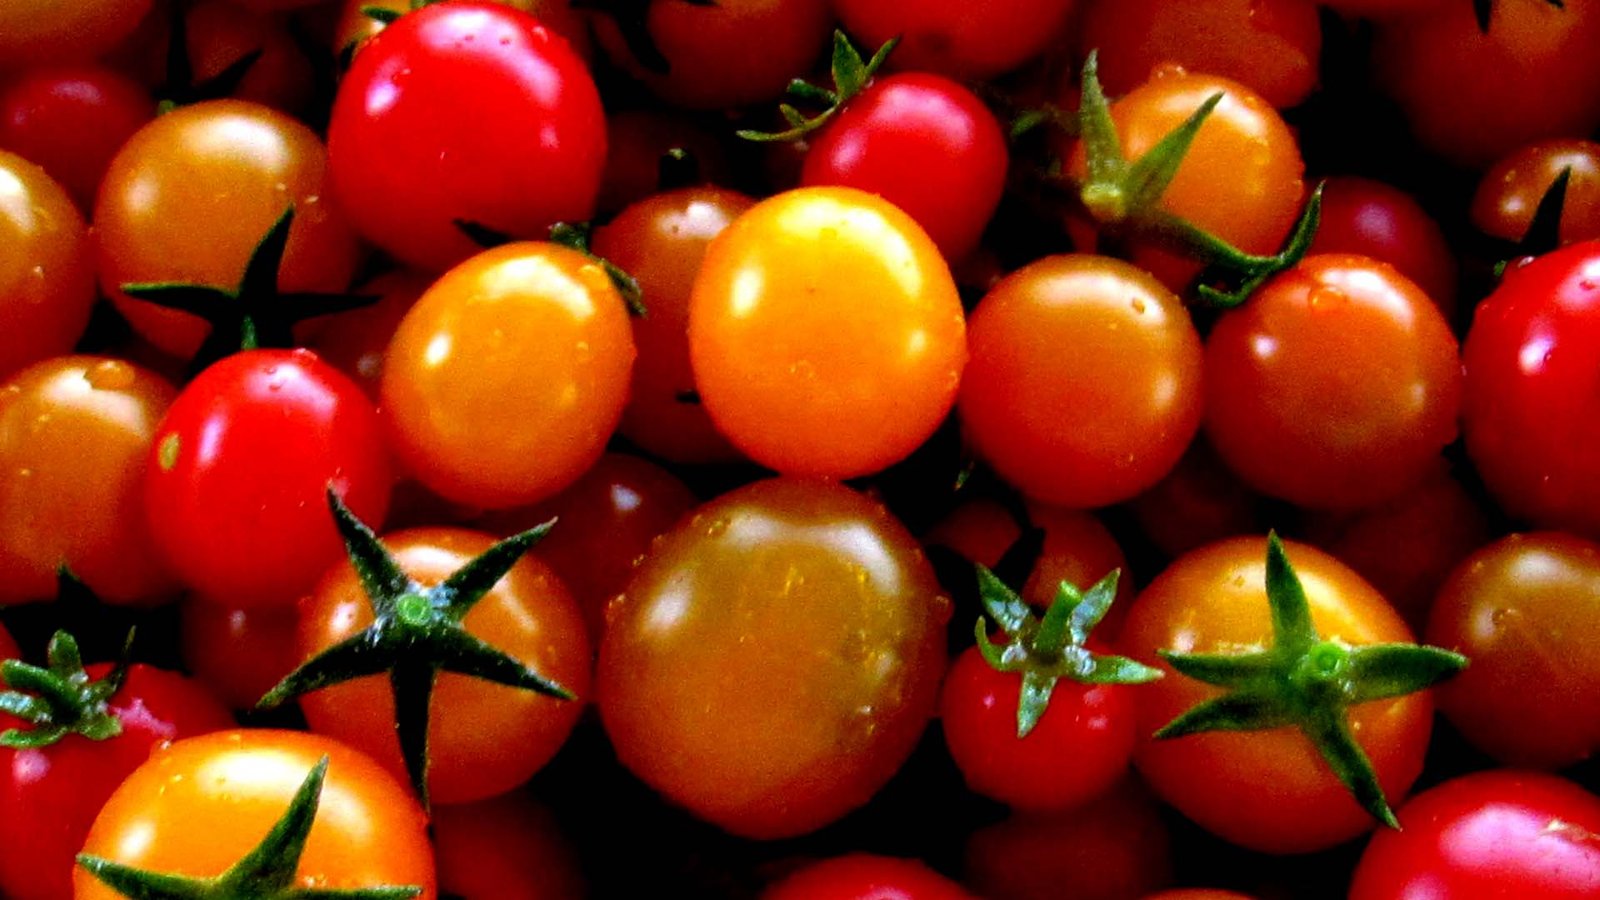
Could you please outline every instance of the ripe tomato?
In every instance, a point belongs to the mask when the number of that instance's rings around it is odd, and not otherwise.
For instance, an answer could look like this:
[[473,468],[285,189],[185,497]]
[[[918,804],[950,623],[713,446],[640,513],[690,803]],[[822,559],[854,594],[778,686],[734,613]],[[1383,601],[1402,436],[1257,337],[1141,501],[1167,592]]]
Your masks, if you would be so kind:
[[131,135],[155,115],[155,102],[141,86],[126,76],[104,66],[39,66],[19,75],[0,91],[0,146],[40,165],[69,192],[80,209],[87,212],[93,208],[99,185],[114,155]]
[[1589,637],[1600,624],[1600,545],[1555,531],[1511,535],[1486,546],[1461,563],[1441,589],[1427,626],[1428,640],[1469,655],[1473,664],[1457,679],[1439,688],[1439,708],[1470,742],[1505,764],[1557,769],[1587,759],[1600,744],[1600,650]]
[[35,362],[70,351],[84,332],[94,300],[94,272],[87,227],[66,191],[38,166],[13,153],[0,150],[0,245],[7,249],[0,259],[0,369],[2,379]]
[[694,286],[690,307],[689,342],[694,374],[705,408],[719,429],[750,458],[781,473],[842,478],[874,473],[907,456],[933,433],[953,405],[967,355],[964,316],[954,283],[937,248],[910,217],[879,197],[849,188],[800,188],[763,201],[738,218],[712,242]]
[[1261,498],[1225,466],[1202,433],[1191,444],[1176,466],[1157,484],[1134,498],[1129,505],[1134,518],[1147,538],[1168,557],[1176,557],[1203,545],[1231,537],[1259,532],[1265,529]]
[[882,507],[842,486],[819,481],[776,479],[743,487],[707,504],[660,539],[616,605],[601,644],[596,689],[602,720],[622,763],[673,802],[736,834],[764,839],[801,834],[823,826],[866,802],[904,762],[935,709],[949,606],[916,542]]
[[1456,309],[1457,260],[1440,226],[1412,196],[1383,182],[1354,176],[1335,176],[1324,179],[1319,227],[1310,248],[1309,255],[1331,253],[1360,254],[1389,264],[1427,293],[1449,321]]
[[[1295,727],[1255,732],[1214,732],[1167,740],[1143,739],[1135,751],[1135,764],[1157,794],[1207,830],[1235,844],[1271,853],[1295,853],[1329,847],[1371,829],[1374,820],[1358,806],[1310,741]],[[1143,590],[1134,602],[1120,640],[1123,651],[1142,662],[1167,668],[1166,677],[1140,688],[1139,731],[1147,736],[1197,703],[1218,696],[1218,689],[1177,673],[1156,652],[1240,653],[1263,649],[1271,642],[1272,628],[1265,592],[1264,540],[1246,536],[1213,544],[1181,556]],[[1345,564],[1309,546],[1286,542],[1286,550],[1302,582],[1316,633],[1349,646],[1412,641],[1410,630],[1383,598]],[[1371,762],[1385,794],[1398,800],[1420,774],[1431,728],[1432,704],[1425,692],[1349,708],[1350,729]]]
[[180,637],[183,660],[187,668],[203,681],[233,710],[252,710],[261,698],[297,665],[300,659],[293,646],[298,617],[293,607],[231,608],[226,604],[190,598],[180,605]]
[[151,0],[82,0],[65,4],[52,0],[9,0],[0,9],[0,59],[4,59],[8,68],[47,63],[90,60],[110,49],[135,29],[152,7]]
[[394,334],[405,315],[434,280],[430,277],[409,271],[401,270],[386,273],[360,286],[356,293],[379,298],[372,305],[338,313],[320,320],[317,332],[307,343],[322,359],[348,376],[376,401],[379,395],[384,361]]
[[604,218],[662,191],[662,156],[674,150],[682,150],[693,162],[702,183],[719,185],[735,184],[732,163],[720,132],[694,118],[659,108],[621,110],[607,115],[608,152],[597,209]]
[[491,508],[504,508],[543,500],[571,484],[599,458],[623,411],[635,351],[623,302],[600,264],[575,251],[549,243],[515,243],[479,254],[440,278],[412,307],[400,324],[386,354],[380,392],[390,442],[405,470],[427,487],[449,500]]
[[1566,529],[1593,537],[1600,536],[1600,397],[1587,388],[1594,379],[1594,360],[1600,357],[1600,241],[1574,244],[1509,270],[1495,292],[1479,304],[1461,351],[1466,372],[1461,424],[1467,451],[1489,490],[1506,511],[1542,527]]
[[1393,268],[1362,256],[1313,256],[1267,282],[1244,306],[1229,311],[1220,318],[1206,341],[1206,434],[1221,458],[1248,483],[1264,493],[1314,508],[1358,508],[1390,500],[1418,484],[1437,464],[1441,450],[1455,438],[1461,390],[1461,367],[1455,335],[1430,298]]
[[1399,812],[1402,830],[1387,830],[1375,836],[1358,862],[1349,896],[1353,900],[1398,900],[1419,897],[1535,897],[1563,900],[1595,897],[1600,891],[1600,850],[1592,836],[1600,831],[1600,799],[1569,781],[1545,774],[1496,770],[1475,773],[1446,782],[1416,796]]
[[440,889],[446,893],[473,900],[581,900],[589,894],[573,848],[565,838],[552,812],[524,793],[514,793],[470,804],[440,806],[433,810],[432,823]]
[[1560,244],[1600,238],[1600,144],[1587,140],[1567,139],[1542,141],[1523,146],[1497,162],[1485,172],[1472,199],[1470,214],[1473,224],[1483,233],[1512,242],[1521,241],[1526,234],[1541,200],[1563,170],[1570,170],[1558,231]]
[[[344,0],[334,30],[333,48],[337,53],[352,52],[387,27],[380,19],[369,15],[364,11],[375,8],[401,14],[413,10],[411,0]],[[541,23],[568,42],[576,53],[587,62],[592,56],[588,26],[584,15],[574,10],[568,0],[490,0],[500,4],[532,13]]]
[[361,516],[380,522],[388,507],[392,478],[377,412],[356,385],[308,351],[257,350],[239,353],[208,368],[178,395],[157,430],[144,480],[145,511],[157,546],[179,578],[203,599],[235,608],[292,605],[341,554],[342,543],[322,499],[330,486]]
[[[174,743],[131,774],[100,811],[82,851],[139,869],[195,877],[215,877],[253,849],[287,810],[292,798],[321,758],[330,760],[320,803],[293,881],[296,888],[328,890],[397,885],[420,886],[419,900],[435,900],[434,865],[423,812],[398,781],[370,759],[344,745],[319,735],[273,730],[230,730]],[[74,875],[74,896],[83,900],[113,900],[123,895],[102,884],[80,867]]]
[[891,58],[891,65],[909,70],[936,72],[954,78],[976,80],[991,78],[1021,66],[1059,40],[1077,4],[1074,0],[989,0],[980,6],[958,0],[837,0],[835,8],[845,30],[867,46],[876,47],[897,36],[901,41]]
[[[467,631],[579,696],[580,700],[564,701],[466,676],[446,673],[437,678],[430,703],[428,788],[430,798],[441,804],[471,802],[504,793],[524,782],[553,757],[575,724],[588,694],[591,653],[580,611],[571,594],[546,564],[530,556],[522,558],[471,610],[464,621]],[[393,693],[387,678],[373,676],[345,682],[306,695],[299,700],[312,729],[361,749],[402,779],[406,771],[396,733]],[[302,661],[367,628],[373,621],[371,603],[353,566],[346,562],[331,568],[301,607],[296,643]],[[466,529],[414,529],[386,536],[383,541],[407,577],[424,586],[434,586],[495,543],[491,536]]]
[[0,604],[55,598],[57,568],[65,564],[104,601],[120,604],[147,604],[171,598],[177,583],[156,552],[145,515],[143,489],[146,465],[158,427],[177,390],[159,375],[117,358],[67,355],[40,362],[0,384]]
[[429,271],[444,271],[480,249],[454,224],[462,219],[520,237],[542,237],[556,221],[585,221],[592,213],[606,152],[605,122],[598,93],[584,64],[564,40],[527,13],[494,3],[467,0],[429,6],[402,17],[366,44],[339,85],[328,133],[329,165],[334,192],[360,234],[409,266]]
[[1125,500],[1154,484],[1174,466],[1198,428],[1201,412],[1201,346],[1187,309],[1154,278],[1126,263],[1102,257],[1069,255],[1041,258],[1006,277],[985,296],[973,314],[970,340],[972,359],[960,388],[960,411],[965,433],[981,457],[1022,493],[1042,502],[1072,507],[1096,507]]
[[920,861],[902,858],[856,853],[823,860],[806,866],[767,888],[761,895],[761,900],[973,900],[973,896],[955,882],[935,872]]

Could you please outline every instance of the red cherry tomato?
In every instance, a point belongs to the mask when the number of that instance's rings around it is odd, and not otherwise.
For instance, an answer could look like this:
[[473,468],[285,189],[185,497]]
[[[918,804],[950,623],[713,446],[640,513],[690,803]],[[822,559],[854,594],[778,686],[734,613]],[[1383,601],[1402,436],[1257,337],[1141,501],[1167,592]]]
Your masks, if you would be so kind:
[[1509,241],[1520,242],[1527,232],[1540,202],[1562,171],[1569,170],[1558,231],[1560,244],[1600,238],[1600,144],[1586,140],[1568,139],[1543,141],[1523,146],[1497,162],[1485,172],[1472,199],[1470,214],[1473,224],[1483,233]]
[[84,65],[33,68],[20,75],[0,92],[0,146],[40,165],[70,193],[82,211],[92,210],[100,183],[114,155],[128,138],[155,115],[155,102],[137,82],[107,67]]
[[1411,195],[1380,181],[1353,176],[1336,176],[1324,179],[1320,223],[1309,252],[1313,255],[1328,253],[1360,254],[1389,264],[1425,291],[1449,321],[1453,316],[1456,305],[1457,263],[1441,227]]
[[850,854],[813,863],[770,886],[761,895],[761,900],[975,900],[959,884],[937,873],[917,860],[866,854]]
[[252,710],[267,692],[293,670],[301,660],[293,644],[298,617],[293,607],[231,608],[223,603],[191,599],[180,606],[180,641],[185,666],[201,679],[230,707],[237,710]]

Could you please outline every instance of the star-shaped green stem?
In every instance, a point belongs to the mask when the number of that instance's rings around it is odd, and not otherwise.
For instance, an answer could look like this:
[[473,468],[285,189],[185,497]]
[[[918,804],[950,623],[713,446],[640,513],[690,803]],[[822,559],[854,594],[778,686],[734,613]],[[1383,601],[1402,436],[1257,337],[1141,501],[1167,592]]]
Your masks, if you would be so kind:
[[440,672],[455,672],[565,700],[574,699],[572,692],[469,633],[462,622],[469,611],[554,524],[553,520],[501,541],[461,567],[441,583],[428,588],[408,578],[370,528],[361,522],[330,488],[326,496],[351,561],[371,605],[375,619],[368,628],[320,652],[287,676],[258,703],[259,708],[272,708],[298,696],[356,678],[388,672],[394,695],[397,735],[411,781],[423,805],[427,807],[428,729],[430,698]]
[[736,133],[742,139],[759,142],[782,142],[799,140],[820,128],[832,119],[844,105],[866,88],[899,41],[894,37],[882,45],[870,59],[864,59],[842,30],[835,30],[830,68],[834,86],[831,90],[796,78],[788,86],[788,94],[797,100],[823,107],[821,112],[808,118],[787,102],[778,107],[789,128],[778,132],[764,132],[752,130],[741,130]]
[[128,671],[128,651],[133,639],[133,631],[128,633],[122,658],[105,678],[93,681],[83,667],[78,642],[65,630],[54,633],[47,650],[48,665],[44,669],[11,658],[0,663],[0,682],[11,689],[0,693],[0,710],[26,722],[29,727],[9,729],[0,734],[0,746],[16,749],[36,749],[50,746],[71,733],[98,741],[114,738],[123,732],[120,721],[110,710],[109,701],[122,687]]
[[1161,209],[1161,202],[1202,125],[1225,96],[1221,91],[1211,95],[1193,113],[1135,161],[1126,159],[1107,99],[1097,75],[1097,55],[1091,51],[1082,69],[1082,95],[1078,115],[1078,128],[1086,154],[1086,179],[1071,186],[1070,194],[1104,231],[1119,236],[1136,236],[1158,242],[1173,251],[1207,264],[1198,284],[1198,297],[1209,306],[1226,307],[1240,305],[1265,279],[1296,264],[1309,249],[1320,218],[1321,186],[1312,192],[1280,253],[1267,256],[1246,253],[1190,222]]
[[1160,653],[1178,673],[1227,689],[1227,693],[1189,709],[1155,733],[1158,739],[1176,738],[1209,731],[1254,731],[1289,726],[1300,728],[1361,806],[1377,819],[1393,827],[1399,827],[1367,755],[1354,738],[1346,718],[1349,706],[1407,695],[1426,688],[1460,671],[1468,663],[1466,657],[1440,648],[1410,644],[1380,644],[1353,646],[1320,638],[1314,627],[1305,592],[1275,532],[1267,537],[1266,592],[1272,620],[1273,644],[1264,650],[1242,654]]
[[255,248],[236,288],[227,288],[174,282],[126,283],[119,287],[127,295],[198,316],[211,323],[211,330],[192,364],[196,371],[235,351],[263,347],[294,347],[293,326],[301,320],[362,307],[375,301],[375,297],[322,293],[279,293],[278,278],[295,213],[290,204]]
[[1121,570],[1114,570],[1084,593],[1065,580],[1060,583],[1055,600],[1041,619],[1017,593],[985,566],[977,567],[980,597],[987,613],[1007,636],[1007,642],[998,646],[991,642],[986,621],[980,616],[974,629],[978,648],[985,661],[997,671],[1022,674],[1022,684],[1017,716],[1017,736],[1024,739],[1043,717],[1057,682],[1064,677],[1084,684],[1128,684],[1149,682],[1162,676],[1161,671],[1121,656],[1094,653],[1084,646],[1092,629],[1103,618],[1114,599]]
[[79,854],[77,863],[105,885],[133,900],[407,900],[422,893],[420,886],[380,886],[346,889],[296,887],[294,883],[304,848],[317,812],[329,762],[325,755],[310,771],[282,817],[272,827],[259,844],[225,872],[210,879],[143,871],[95,855]]
[[[628,50],[645,70],[661,76],[670,73],[670,63],[661,52],[649,28],[648,13],[655,0],[573,0],[571,6],[575,9],[588,9],[607,16],[613,20]],[[712,7],[718,5],[714,0],[670,0],[695,6]]]

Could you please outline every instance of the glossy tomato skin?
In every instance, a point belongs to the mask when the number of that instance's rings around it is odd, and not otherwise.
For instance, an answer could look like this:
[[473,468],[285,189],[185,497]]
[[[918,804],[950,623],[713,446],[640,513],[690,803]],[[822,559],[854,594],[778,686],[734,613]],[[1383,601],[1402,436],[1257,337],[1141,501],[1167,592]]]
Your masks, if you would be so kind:
[[574,482],[603,452],[625,405],[635,350],[624,304],[599,262],[555,243],[514,243],[477,255],[434,282],[401,321],[387,352],[379,393],[389,440],[406,472],[446,499],[483,508],[504,508],[545,500]]
[[1485,172],[1473,196],[1470,214],[1473,224],[1484,234],[1518,243],[1526,234],[1541,200],[1564,169],[1569,173],[1558,230],[1559,242],[1563,244],[1600,238],[1600,144],[1582,139],[1561,139],[1536,142],[1519,148],[1498,161]]
[[951,666],[942,689],[940,715],[947,747],[971,790],[1020,810],[1071,809],[1108,791],[1127,774],[1136,738],[1136,687],[1125,685],[1088,685],[1065,678],[1056,683],[1045,713],[1027,737],[1017,737],[1017,710],[1022,683],[1020,674],[998,672],[987,663],[976,648],[968,648]]
[[145,605],[171,598],[179,586],[158,555],[145,518],[143,484],[158,425],[178,392],[164,377],[131,363],[108,356],[65,356],[39,362],[0,384],[0,604],[55,598],[58,567],[65,564],[101,598],[109,603]]
[[582,222],[592,214],[606,152],[605,121],[597,90],[583,62],[563,40],[526,12],[487,2],[455,2],[422,8],[387,27],[358,53],[336,96],[328,137],[331,177],[336,196],[360,234],[404,263],[428,271],[443,271],[479,249],[453,222],[462,219],[519,237],[542,237],[558,221]]
[[844,106],[838,115],[811,141],[802,166],[800,183],[805,186],[834,185],[853,187],[882,196],[914,218],[953,265],[973,250],[998,205],[1006,180],[1008,149],[998,121],[978,97],[957,81],[923,72],[881,76]]
[[[577,700],[562,700],[461,675],[443,673],[436,682],[430,706],[428,789],[433,803],[467,803],[504,793],[523,783],[555,755],[574,726],[590,692],[591,652],[578,604],[548,565],[527,555],[470,610],[464,622],[467,631],[572,692]],[[402,779],[406,772],[396,735],[393,693],[386,677],[371,675],[305,695],[300,702],[312,729],[359,748]],[[340,562],[325,575],[301,607],[295,642],[303,661],[372,625],[371,604],[352,565]],[[386,535],[383,541],[407,576],[425,586],[434,586],[494,544],[491,535],[464,529],[423,528]]]
[[[419,900],[433,900],[437,896],[433,860],[422,809],[397,780],[370,759],[347,746],[319,735],[263,729],[224,731],[174,743],[131,774],[101,810],[82,850],[137,868],[197,877],[217,876],[256,846],[289,806],[293,796],[321,757],[330,759],[321,800],[294,882],[297,887],[330,889],[398,885],[420,886]],[[112,900],[121,896],[79,868],[73,876],[74,896],[80,900]]]
[[254,350],[230,356],[206,370],[182,391],[159,426],[144,479],[146,512],[156,544],[180,579],[201,597],[228,606],[255,607],[293,605],[344,549],[326,505],[325,493],[332,488],[363,521],[381,522],[388,507],[392,475],[378,415],[360,388],[308,351]]
[[1600,831],[1600,799],[1571,782],[1548,774],[1492,769],[1457,778],[1417,795],[1398,811],[1401,830],[1385,830],[1374,837],[1358,863],[1349,895],[1352,900],[1440,900],[1457,897],[1536,897],[1562,900],[1593,897],[1600,893],[1600,851],[1592,836]]
[[38,67],[17,76],[0,93],[0,146],[42,165],[71,195],[82,211],[92,210],[102,177],[118,149],[139,128],[155,115],[155,102],[137,82],[113,69],[95,65]]
[[854,853],[812,863],[767,888],[761,895],[761,900],[973,900],[973,896],[955,882],[937,873],[917,860],[860,853]]
[[1586,387],[1594,381],[1594,360],[1600,357],[1600,242],[1581,242],[1509,269],[1497,290],[1479,304],[1463,345],[1465,376],[1462,429],[1467,451],[1493,497],[1508,512],[1538,526],[1570,530],[1593,537],[1600,533],[1600,401]]
[[1018,67],[1044,52],[1060,36],[1078,5],[1076,0],[992,0],[980,6],[955,0],[840,0],[834,5],[846,32],[873,49],[891,38],[900,37],[900,43],[891,57],[891,66],[916,71],[929,71],[960,79],[977,80],[988,79]]
[[1456,309],[1457,263],[1441,227],[1413,196],[1384,182],[1355,176],[1335,176],[1324,179],[1320,222],[1308,254],[1342,253],[1363,255],[1389,264],[1427,293],[1449,320]]
[[[1330,847],[1368,831],[1376,823],[1354,800],[1301,731],[1288,727],[1259,732],[1213,732],[1169,740],[1141,737],[1134,763],[1156,794],[1212,833],[1241,846],[1268,853],[1297,853]],[[1136,598],[1120,640],[1122,651],[1144,663],[1164,668],[1166,676],[1140,688],[1139,732],[1148,736],[1197,703],[1215,697],[1220,690],[1174,672],[1155,651],[1238,653],[1263,649],[1271,640],[1272,629],[1265,589],[1266,541],[1259,537],[1241,537],[1208,545],[1178,558]],[[1413,641],[1410,630],[1386,601],[1347,566],[1308,545],[1285,542],[1288,557],[1303,583],[1315,628],[1323,638],[1353,645]],[[1352,731],[1370,760],[1387,796],[1396,804],[1420,773],[1430,734],[1433,704],[1426,692],[1352,707],[1348,713]]]
[[816,187],[795,189],[763,201],[738,218],[712,242],[695,283],[690,304],[689,343],[692,366],[705,408],[718,428],[751,459],[785,474],[845,478],[874,473],[910,454],[935,431],[953,405],[967,356],[965,319],[953,279],[940,252],[914,220],[883,199],[852,188]]
[[65,190],[40,167],[16,154],[0,150],[0,244],[8,251],[0,260],[0,377],[6,377],[39,360],[69,352],[84,333],[94,301],[94,265],[87,225]]
[[1067,255],[1042,258],[1007,276],[981,300],[971,319],[971,361],[960,388],[960,411],[965,433],[977,451],[1002,477],[1032,499],[1062,506],[1086,508],[1120,502],[1153,485],[1175,465],[1200,425],[1202,380],[1200,339],[1179,300],[1152,277],[1126,263],[1102,257]]
[[600,652],[596,689],[602,720],[622,763],[671,801],[741,837],[773,838],[813,831],[865,803],[903,763],[935,710],[949,604],[915,541],[880,505],[844,487],[822,481],[774,479],[743,487],[705,505],[659,540],[614,608]]
[[[7,814],[0,818],[0,839],[6,850],[0,854],[0,891],[13,900],[57,900],[70,895],[74,860],[99,810],[123,780],[168,742],[233,727],[231,715],[203,684],[176,673],[136,663],[130,668],[124,686],[109,701],[109,710],[122,726],[122,734],[100,742],[72,733],[47,748],[21,750],[0,747],[0,801]],[[20,721],[0,713],[0,731],[24,725]],[[104,678],[111,665],[93,665],[88,670],[91,678]]]
[[1358,508],[1390,500],[1419,483],[1433,469],[1443,448],[1455,438],[1462,378],[1456,338],[1430,298],[1391,267],[1360,256],[1312,256],[1266,283],[1246,304],[1222,315],[1206,341],[1206,434],[1221,458],[1255,489],[1309,508]]
[[1439,708],[1468,741],[1506,765],[1554,769],[1581,762],[1600,747],[1600,653],[1591,637],[1600,622],[1600,544],[1556,531],[1509,535],[1485,546],[1458,565],[1441,588],[1427,625],[1427,640],[1470,657],[1470,667],[1437,690]]

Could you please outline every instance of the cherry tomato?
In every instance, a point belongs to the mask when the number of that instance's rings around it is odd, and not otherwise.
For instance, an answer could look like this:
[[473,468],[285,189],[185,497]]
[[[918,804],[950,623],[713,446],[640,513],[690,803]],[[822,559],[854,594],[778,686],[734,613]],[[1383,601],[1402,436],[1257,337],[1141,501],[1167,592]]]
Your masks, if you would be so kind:
[[232,709],[252,710],[265,694],[294,669],[301,659],[293,646],[298,617],[294,608],[231,608],[225,604],[190,598],[180,607],[180,637],[183,660],[188,669],[201,679]]
[[301,113],[309,103],[314,87],[312,65],[281,18],[246,8],[234,0],[202,0],[189,8],[185,15],[185,33],[193,81],[202,84],[218,76],[250,53],[260,53],[229,96],[234,99],[256,102],[291,114]]
[[1461,351],[1466,372],[1461,425],[1468,453],[1492,495],[1507,511],[1543,527],[1570,529],[1592,537],[1600,534],[1600,398],[1586,388],[1593,381],[1593,360],[1600,356],[1600,242],[1580,242],[1508,270],[1498,288],[1479,305]]
[[584,64],[563,39],[526,12],[491,3],[466,0],[429,6],[402,17],[365,46],[340,84],[328,133],[329,166],[336,197],[362,235],[410,267],[441,272],[479,249],[454,223],[467,221],[520,237],[541,237],[558,221],[582,221],[592,214],[606,152],[605,122],[598,93]]
[[[353,52],[385,28],[385,22],[364,12],[370,9],[388,10],[400,15],[413,9],[410,0],[344,0],[334,31],[333,48],[339,52]],[[586,18],[573,9],[569,0],[490,0],[499,4],[532,13],[550,30],[566,40],[575,52],[587,62],[593,54]]]
[[1236,536],[1258,532],[1264,529],[1260,497],[1223,464],[1202,433],[1196,438],[1171,472],[1155,485],[1134,498],[1129,504],[1132,514],[1147,538],[1168,557],[1175,557],[1209,543]]
[[1600,618],[1600,546],[1580,538],[1551,531],[1510,535],[1480,549],[1457,567],[1443,586],[1428,622],[1427,639],[1470,656],[1470,668],[1438,690],[1439,708],[1469,741],[1504,764],[1554,769],[1587,759],[1600,744],[1600,655],[1589,636]]
[[35,64],[90,60],[113,47],[135,29],[151,8],[151,0],[85,0],[65,4],[50,0],[9,0],[0,9],[0,56],[8,68]]
[[[1310,741],[1297,728],[1285,727],[1261,732],[1213,732],[1169,740],[1143,739],[1135,751],[1135,763],[1156,794],[1207,830],[1237,845],[1272,853],[1297,853],[1328,847],[1366,832],[1375,822],[1355,802]],[[1144,663],[1167,668],[1166,677],[1140,687],[1139,724],[1141,734],[1149,735],[1198,702],[1218,696],[1218,689],[1172,671],[1156,651],[1235,653],[1262,649],[1271,642],[1272,628],[1265,591],[1264,540],[1246,536],[1212,544],[1178,558],[1137,596],[1121,636],[1122,651]],[[1286,542],[1286,549],[1304,587],[1315,629],[1323,638],[1353,645],[1412,641],[1411,632],[1386,601],[1350,568],[1310,546]],[[1432,704],[1426,692],[1349,708],[1350,729],[1371,762],[1386,796],[1397,801],[1420,774],[1431,728]]]
[[1357,508],[1391,500],[1418,484],[1436,466],[1441,450],[1454,439],[1461,392],[1461,368],[1456,339],[1431,299],[1393,268],[1362,256],[1313,256],[1269,281],[1244,305],[1220,317],[1206,342],[1206,434],[1221,458],[1248,483],[1264,493],[1314,508]]
[[691,159],[702,183],[722,185],[735,183],[729,152],[717,132],[695,120],[668,110],[647,108],[618,111],[607,115],[608,152],[597,209],[604,217],[662,191],[662,156],[674,150],[681,150]]
[[834,7],[846,31],[873,48],[897,36],[901,40],[890,60],[893,66],[910,70],[935,72],[955,78],[974,80],[987,79],[1016,68],[1046,51],[1063,33],[1077,4],[1074,0],[991,0],[980,6],[956,0],[837,0]]
[[1451,780],[1413,798],[1399,813],[1402,829],[1384,831],[1373,838],[1358,863],[1349,895],[1352,900],[1384,900],[1419,897],[1491,897],[1590,898],[1600,892],[1600,852],[1591,836],[1600,830],[1600,799],[1574,784],[1550,775],[1511,771],[1485,771]]
[[596,689],[602,720],[622,763],[674,803],[736,834],[767,839],[809,832],[864,804],[905,761],[936,706],[949,604],[914,539],[882,507],[846,488],[821,481],[774,479],[743,487],[705,505],[659,540],[615,607],[600,649]]
[[129,137],[155,115],[155,102],[139,84],[128,77],[101,65],[35,67],[24,72],[0,91],[0,146],[40,165],[69,192],[81,211],[92,210],[99,187],[112,158]]
[[1558,231],[1560,244],[1600,238],[1600,144],[1586,140],[1568,139],[1543,141],[1525,145],[1497,162],[1485,172],[1472,199],[1470,214],[1473,224],[1483,233],[1509,241],[1521,241],[1531,224],[1540,201],[1563,170],[1570,171]]
[[341,554],[342,543],[322,499],[331,487],[364,520],[381,521],[387,509],[392,477],[377,412],[356,385],[308,351],[255,350],[233,355],[207,369],[178,395],[157,430],[144,480],[145,511],[157,546],[180,579],[207,600],[234,608],[292,605]]
[[1354,176],[1335,176],[1324,179],[1319,227],[1311,245],[1310,254],[1340,253],[1364,255],[1389,264],[1425,291],[1449,321],[1456,307],[1457,262],[1440,226],[1412,196],[1383,182]]
[[[565,701],[449,672],[438,678],[430,701],[428,795],[440,804],[471,802],[504,793],[524,782],[553,757],[577,721],[589,688],[591,651],[577,603],[549,566],[527,555],[471,609],[464,622],[468,632],[578,695],[579,700]],[[402,779],[406,772],[396,734],[393,694],[387,678],[372,675],[308,694],[299,701],[312,728],[365,751]],[[372,607],[354,567],[342,562],[327,573],[301,607],[296,642],[302,661],[372,625]],[[495,543],[490,535],[467,530],[434,528],[405,531],[386,536],[383,541],[407,576],[423,586],[435,585]]]
[[761,895],[761,900],[973,900],[973,896],[955,882],[937,873],[920,861],[902,858],[857,853],[831,858],[810,864],[767,888]]
[[574,852],[550,810],[523,794],[514,793],[470,804],[440,806],[433,811],[432,822],[440,890],[471,900],[580,900],[589,895]]
[[905,457],[932,435],[953,405],[967,355],[964,316],[954,283],[937,248],[911,218],[881,198],[850,188],[800,188],[763,201],[738,218],[712,242],[694,286],[690,307],[689,342],[694,374],[704,406],[719,429],[750,458],[782,473],[844,478],[876,472]]
[[[169,741],[233,727],[232,717],[202,684],[175,673],[137,663],[129,668],[124,682],[98,714],[115,718],[121,732],[102,741],[72,732],[47,747],[32,749],[0,748],[0,801],[7,813],[0,820],[0,889],[10,900],[57,900],[70,895],[75,855],[83,845],[98,812],[124,779]],[[21,721],[0,713],[0,732],[16,727],[28,728]],[[87,677],[98,680],[110,673],[111,665],[90,666]]]
[[446,274],[423,294],[401,322],[387,351],[380,392],[390,442],[404,468],[424,485],[448,499],[491,509],[531,503],[552,496],[575,481],[600,456],[622,413],[635,351],[623,302],[600,264],[578,252],[550,243],[517,243],[484,252]]
[[0,377],[8,377],[31,363],[70,351],[85,331],[94,297],[94,270],[86,225],[66,191],[38,166],[13,153],[0,150],[0,247],[7,248],[0,262]]
[[[399,781],[362,754],[326,737],[296,732],[259,729],[224,731],[175,743],[132,773],[101,810],[82,851],[143,870],[207,878],[222,873],[255,847],[287,810],[292,798],[321,758],[330,760],[319,806],[292,883],[299,888],[329,890],[405,884],[422,888],[417,900],[435,900],[434,865],[423,812]],[[74,876],[74,896],[86,900],[114,900],[122,895],[101,884],[80,867]]]
[[65,356],[38,363],[0,384],[0,604],[55,598],[57,568],[65,564],[106,603],[147,604],[167,599],[177,591],[176,580],[159,558],[145,518],[143,484],[158,425],[177,392],[163,377],[133,364],[109,357]]
[[1042,502],[1072,507],[1096,507],[1125,500],[1154,484],[1174,466],[1198,428],[1201,412],[1201,344],[1191,321],[1178,299],[1143,271],[1109,258],[1069,255],[1042,258],[1009,275],[984,297],[973,315],[970,340],[972,360],[961,385],[960,409],[964,430],[980,456],[1022,493]]
[[413,272],[402,270],[384,274],[360,286],[355,293],[378,298],[372,305],[342,312],[319,321],[320,326],[308,345],[324,360],[348,376],[376,401],[379,395],[384,363],[388,347],[401,321],[420,296],[432,284],[433,278]]

